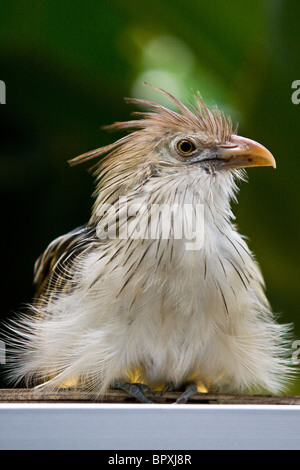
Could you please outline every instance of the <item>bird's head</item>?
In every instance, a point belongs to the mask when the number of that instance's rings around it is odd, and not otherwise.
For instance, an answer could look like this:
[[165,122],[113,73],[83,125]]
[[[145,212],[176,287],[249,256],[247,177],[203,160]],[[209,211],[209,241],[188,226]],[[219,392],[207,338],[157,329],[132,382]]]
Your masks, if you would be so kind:
[[135,112],[136,119],[125,122],[117,122],[104,128],[111,130],[124,130],[132,132],[112,144],[84,154],[70,161],[71,165],[87,161],[93,158],[106,155],[94,167],[98,176],[98,189],[104,188],[107,182],[114,182],[120,187],[126,188],[147,179],[152,173],[156,175],[170,173],[177,173],[188,167],[193,168],[202,173],[214,175],[222,173],[235,172],[239,169],[243,168],[263,166],[276,166],[274,157],[264,146],[252,140],[237,135],[230,118],[225,116],[218,108],[210,109],[198,95],[195,96],[195,103],[188,108],[166,91],[151,87],[167,96],[178,107],[179,113],[150,101],[139,99],[126,99],[131,103],[142,105],[150,110],[146,112]]

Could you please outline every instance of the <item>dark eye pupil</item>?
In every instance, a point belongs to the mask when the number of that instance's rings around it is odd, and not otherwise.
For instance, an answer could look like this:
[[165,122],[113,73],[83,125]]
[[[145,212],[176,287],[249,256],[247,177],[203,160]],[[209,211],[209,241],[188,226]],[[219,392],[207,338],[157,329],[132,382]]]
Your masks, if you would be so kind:
[[179,150],[184,153],[190,153],[194,148],[193,144],[191,142],[183,140],[184,141],[180,141],[178,145]]

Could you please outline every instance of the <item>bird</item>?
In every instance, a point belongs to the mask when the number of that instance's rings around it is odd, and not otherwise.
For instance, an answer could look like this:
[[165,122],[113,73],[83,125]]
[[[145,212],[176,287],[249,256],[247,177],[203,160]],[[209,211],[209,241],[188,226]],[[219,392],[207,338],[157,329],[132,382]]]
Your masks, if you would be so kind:
[[71,166],[95,160],[92,169],[95,180],[94,201],[89,222],[52,241],[35,263],[34,272],[35,295],[28,312],[20,314],[9,324],[12,335],[12,360],[8,375],[11,383],[55,391],[68,384],[102,397],[112,388],[123,390],[142,403],[153,403],[156,391],[176,390],[181,392],[175,404],[185,404],[199,389],[225,393],[281,393],[289,386],[292,375],[289,356],[289,341],[292,325],[280,323],[267,298],[264,280],[261,270],[243,235],[239,234],[231,204],[236,201],[240,183],[247,180],[246,169],[265,166],[276,167],[275,159],[269,150],[256,141],[238,135],[237,128],[229,117],[216,106],[209,107],[198,92],[193,94],[193,101],[185,105],[165,90],[146,84],[172,104],[169,108],[147,99],[127,98],[127,102],[138,107],[130,120],[103,126],[107,131],[119,131],[125,134],[112,143],[69,160]]

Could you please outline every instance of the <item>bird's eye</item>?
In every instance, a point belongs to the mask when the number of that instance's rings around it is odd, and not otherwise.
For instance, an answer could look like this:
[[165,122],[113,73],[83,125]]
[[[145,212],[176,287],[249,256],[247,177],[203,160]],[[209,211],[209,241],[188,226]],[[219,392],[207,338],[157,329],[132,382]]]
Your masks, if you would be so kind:
[[177,148],[179,152],[185,155],[189,154],[194,151],[196,147],[195,146],[192,141],[186,140],[180,140],[177,144]]

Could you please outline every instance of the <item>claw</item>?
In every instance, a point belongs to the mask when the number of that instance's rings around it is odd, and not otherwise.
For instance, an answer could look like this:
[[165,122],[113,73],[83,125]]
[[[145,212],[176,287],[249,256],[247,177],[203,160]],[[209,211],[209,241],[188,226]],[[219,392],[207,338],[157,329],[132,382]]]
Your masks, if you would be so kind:
[[175,403],[178,404],[186,404],[190,397],[194,396],[197,392],[197,387],[196,383],[192,382],[188,384],[187,385],[183,394],[179,396]]
[[153,396],[155,396],[155,393],[149,385],[142,383],[135,383],[133,384],[140,388],[143,393],[146,392],[150,393]]
[[145,391],[150,392],[154,397],[154,393],[153,391],[148,385],[140,383],[116,382],[118,383],[115,384],[115,388],[120,389],[127,392],[130,395],[135,397],[142,403],[154,403],[146,397],[145,397],[144,393]]
[[173,382],[169,382],[162,391],[161,390],[160,396],[162,396],[166,393],[171,391],[175,391],[176,390]]

